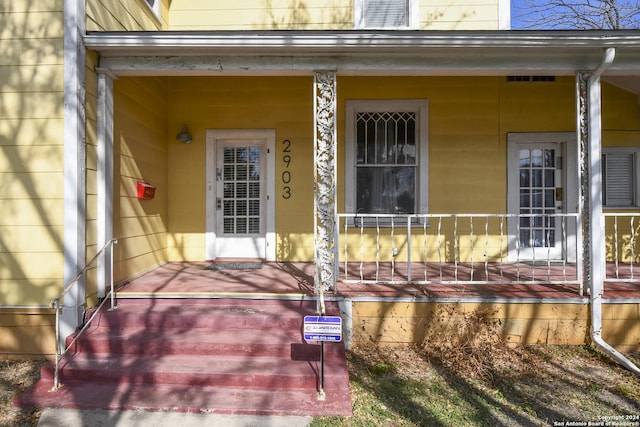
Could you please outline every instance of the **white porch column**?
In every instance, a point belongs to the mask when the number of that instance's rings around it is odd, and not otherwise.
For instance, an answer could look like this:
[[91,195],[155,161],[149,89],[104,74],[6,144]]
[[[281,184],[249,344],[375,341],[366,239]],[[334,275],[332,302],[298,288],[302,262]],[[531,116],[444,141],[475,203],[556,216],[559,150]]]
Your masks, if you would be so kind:
[[[64,261],[63,282],[61,290],[71,282],[85,265],[86,257],[85,231],[86,227],[86,194],[85,101],[85,51],[82,40],[85,30],[85,9],[83,1],[71,0],[64,0],[63,6],[64,14],[64,36],[63,40],[64,54],[64,212]],[[64,298],[60,326],[62,340],[81,324],[85,305],[85,282],[82,278],[70,290]]]
[[596,314],[599,314],[605,276],[605,238],[603,208],[602,145],[602,133],[601,129],[602,109],[600,74],[613,60],[614,50],[607,51],[606,59],[600,67],[592,72],[577,72],[578,120],[578,139],[580,146],[580,152],[581,210],[583,218],[583,238],[584,278],[590,292],[590,298],[592,306],[596,307]]
[[[113,238],[113,177],[114,155],[113,126],[113,80],[111,76],[101,72],[98,76],[97,111],[97,243],[98,250]],[[106,296],[106,285],[111,283],[112,273],[109,262],[111,258],[113,247],[109,246],[99,257],[97,261],[97,297],[102,298]]]
[[603,212],[602,141],[602,122],[601,74],[612,64],[616,53],[614,48],[607,48],[602,63],[591,73],[578,73],[578,82],[580,102],[581,106],[579,112],[581,119],[579,123],[579,133],[584,139],[582,146],[585,151],[582,164],[583,166],[582,187],[584,202],[584,226],[586,280],[589,285],[591,321],[591,336],[593,343],[635,374],[640,375],[640,369],[632,362],[605,341],[602,336],[603,321],[602,314],[602,301],[606,268],[605,259],[606,252],[605,245],[605,228]]
[[[579,72],[576,76],[576,83],[578,102],[578,126],[577,133],[580,146],[580,208],[582,220],[582,232],[583,282],[589,293],[591,303],[596,309],[596,314],[600,313],[604,279],[605,275],[605,244],[602,191],[601,142],[601,107],[600,80],[591,81],[591,72]],[[592,318],[591,324],[593,328],[594,323]]]
[[315,255],[314,259],[315,273],[315,293],[318,294],[326,290],[335,290],[336,252],[336,216],[337,212],[336,197],[337,168],[336,161],[336,117],[337,113],[336,98],[336,71],[314,71],[314,123],[315,127],[314,138],[314,225]]

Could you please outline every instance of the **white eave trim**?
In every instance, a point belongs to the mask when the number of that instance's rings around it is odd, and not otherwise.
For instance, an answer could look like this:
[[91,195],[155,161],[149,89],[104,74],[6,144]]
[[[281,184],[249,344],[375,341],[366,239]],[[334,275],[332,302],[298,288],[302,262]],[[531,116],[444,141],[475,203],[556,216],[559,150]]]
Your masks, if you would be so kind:
[[600,47],[623,46],[640,47],[640,33],[635,30],[607,31],[414,31],[373,31],[360,30],[356,31],[239,31],[187,32],[160,31],[156,32],[90,32],[85,37],[85,45],[89,48],[104,52],[114,49],[118,50],[129,48],[150,48],[157,50],[212,48],[254,49],[275,48],[291,50],[299,49],[330,50],[385,48],[404,48],[503,47]]
[[219,32],[119,32],[89,33],[84,39],[86,47],[101,54],[101,67],[119,74],[154,72],[163,69],[168,74],[242,73],[252,71],[299,74],[315,69],[335,69],[342,75],[365,73],[436,74],[452,71],[456,74],[505,74],[519,70],[531,72],[548,72],[571,75],[577,70],[592,69],[598,64],[605,48],[616,47],[619,53],[616,63],[608,73],[640,71],[640,34],[636,31],[347,31],[263,31],[259,32],[223,31]]

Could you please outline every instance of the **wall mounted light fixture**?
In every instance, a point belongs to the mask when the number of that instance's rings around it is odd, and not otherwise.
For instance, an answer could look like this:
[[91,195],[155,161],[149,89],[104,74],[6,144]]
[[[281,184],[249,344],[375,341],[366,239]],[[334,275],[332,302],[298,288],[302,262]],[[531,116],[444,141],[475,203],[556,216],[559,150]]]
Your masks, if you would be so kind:
[[191,142],[192,138],[188,131],[187,126],[188,125],[184,124],[182,130],[177,134],[176,139],[186,144],[188,144]]

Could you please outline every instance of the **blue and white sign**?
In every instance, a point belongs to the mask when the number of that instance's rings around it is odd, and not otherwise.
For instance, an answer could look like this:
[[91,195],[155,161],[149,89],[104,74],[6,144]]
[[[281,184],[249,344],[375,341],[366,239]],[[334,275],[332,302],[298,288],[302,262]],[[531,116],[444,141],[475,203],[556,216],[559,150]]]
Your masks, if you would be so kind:
[[321,341],[340,342],[342,339],[342,319],[338,316],[305,316],[303,332],[305,341]]

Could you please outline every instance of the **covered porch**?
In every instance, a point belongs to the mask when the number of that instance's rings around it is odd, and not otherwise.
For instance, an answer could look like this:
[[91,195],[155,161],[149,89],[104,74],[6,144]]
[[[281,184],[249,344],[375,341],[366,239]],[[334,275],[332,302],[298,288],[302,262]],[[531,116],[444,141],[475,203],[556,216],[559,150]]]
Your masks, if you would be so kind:
[[[84,38],[87,48],[96,53],[97,107],[95,185],[95,241],[83,248],[96,249],[115,237],[123,242],[115,249],[120,279],[134,284],[133,276],[156,265],[183,266],[165,261],[224,258],[216,246],[224,233],[215,222],[225,204],[221,182],[223,144],[242,129],[242,140],[263,138],[265,174],[264,210],[254,220],[265,220],[259,245],[235,244],[239,250],[260,245],[266,265],[287,265],[304,273],[281,278],[296,293],[318,295],[321,291],[334,298],[438,298],[437,288],[444,298],[510,299],[510,288],[534,295],[532,303],[552,287],[559,296],[584,305],[589,295],[601,301],[605,259],[613,262],[616,281],[626,280],[625,263],[635,262],[634,241],[620,246],[622,256],[608,259],[602,201],[602,128],[601,75],[637,84],[639,52],[636,33],[487,33],[269,32],[256,34],[218,32],[214,33],[91,33]],[[374,214],[364,224],[357,187],[357,126],[348,121],[376,107],[371,116],[376,126],[388,113],[405,121],[419,141],[397,143],[411,149],[415,165],[412,210],[397,210],[378,227]],[[229,272],[210,271],[167,271],[167,275],[195,279],[204,274],[223,274],[224,292],[259,293],[269,289],[262,281],[229,280]],[[532,200],[545,200],[544,205],[517,205],[524,187],[509,188],[520,181],[518,165],[558,178],[553,184],[527,186]],[[157,202],[139,202],[127,192],[146,172],[167,188]],[[545,86],[545,102],[536,102],[538,88],[511,85],[510,76],[559,76],[561,91]],[[152,93],[163,107],[149,132],[141,132],[138,111],[152,106],[145,94]],[[88,294],[83,287],[65,299],[71,327],[77,324]],[[175,144],[175,132],[192,116],[194,138],[188,150]],[[97,271],[96,296],[104,297],[110,276],[104,256]],[[611,138],[621,144],[632,144],[635,120],[626,131]],[[551,167],[518,157],[522,151],[553,160]],[[83,249],[66,257],[69,265],[83,265]],[[181,292],[171,279],[154,291]],[[462,220],[441,228],[437,223],[444,217]],[[134,99],[128,97],[143,83],[145,90]],[[546,107],[556,101],[560,118]],[[395,218],[409,227],[395,228]],[[249,110],[251,114],[237,118],[238,112]]]
[[[138,169],[122,173],[143,175],[142,162],[130,145],[131,159],[116,151],[113,131],[119,115],[114,103],[114,82],[133,76],[173,76],[208,84],[201,76],[249,76],[312,77],[311,98],[294,106],[313,104],[313,174],[300,175],[299,159],[288,153],[292,143],[277,125],[284,119],[274,117],[272,129],[255,130],[201,129],[199,139],[206,138],[206,152],[199,146],[191,148],[206,156],[206,181],[193,182],[178,176],[192,159],[170,147],[164,151],[177,159],[159,171],[160,183],[178,189],[164,195],[164,230],[153,228],[146,236],[148,241],[157,240],[151,233],[173,233],[172,240],[191,237],[180,230],[167,230],[167,221],[203,220],[181,206],[194,204],[206,221],[199,229],[189,224],[188,230],[198,243],[159,243],[155,259],[214,259],[225,256],[216,245],[223,236],[216,219],[226,201],[218,188],[222,164],[215,164],[217,141],[238,138],[265,138],[264,200],[260,208],[260,249],[248,251],[266,260],[314,260],[317,281],[330,290],[338,264],[344,264],[345,280],[395,282],[396,267],[406,262],[403,282],[431,282],[430,274],[413,275],[414,264],[433,262],[455,264],[454,282],[462,266],[469,263],[469,280],[483,282],[506,281],[491,275],[489,265],[501,266],[515,262],[575,265],[575,274],[562,276],[562,282],[583,283],[583,273],[605,260],[634,262],[635,231],[632,219],[621,246],[617,236],[606,242],[602,195],[602,115],[601,76],[632,92],[639,90],[637,34],[622,31],[611,34],[594,32],[578,36],[569,32],[486,33],[270,32],[256,35],[239,32],[189,33],[92,33],[85,37],[86,46],[100,55],[95,59],[97,75],[96,178],[95,243],[86,246],[99,248],[112,238],[133,240],[117,232],[118,197],[125,200],[127,190],[119,190],[114,168],[124,168],[114,156],[119,155]],[[550,76],[575,77],[575,111],[562,107],[564,117],[575,116],[575,131],[559,131],[512,119],[513,124],[503,124],[501,116],[493,117],[498,131],[473,124],[484,143],[499,143],[494,152],[509,157],[496,163],[509,174],[496,187],[500,190],[473,194],[476,186],[433,179],[446,168],[446,156],[459,155],[466,158],[457,167],[467,169],[476,166],[464,145],[477,134],[443,133],[451,112],[438,112],[438,130],[429,115],[431,87],[415,103],[418,142],[397,142],[418,151],[410,207],[412,225],[403,230],[390,224],[396,218],[407,223],[404,205],[381,225],[372,223],[380,217],[362,210],[361,203],[383,203],[362,200],[355,183],[360,176],[348,162],[356,162],[351,140],[359,138],[349,112],[363,107],[349,100],[359,77],[422,78],[445,76],[517,76],[525,73],[544,82]],[[522,151],[550,153],[552,166],[527,163],[532,183],[517,185],[522,180]],[[359,270],[353,279],[350,264],[356,262],[391,263],[390,277],[368,276]],[[302,218],[291,214],[291,207],[301,205],[292,195],[307,203],[302,210],[314,218],[312,231],[295,222],[298,242],[285,222]],[[150,228],[143,205],[128,207],[126,221],[140,220],[141,228]],[[510,106],[497,99],[477,104],[472,120],[480,120],[479,108],[498,105],[497,112]],[[193,202],[177,193],[193,192],[192,188],[203,189],[207,203]],[[407,106],[392,99],[402,96],[389,90],[382,112]],[[97,274],[97,296],[103,296],[108,275],[102,266]],[[67,262],[82,267],[83,252],[68,254]],[[542,185],[534,184],[534,173],[556,175]],[[347,108],[345,135],[337,136],[343,125],[340,108]],[[554,144],[554,149],[535,150],[525,144]],[[298,156],[307,155],[311,147],[295,143]],[[187,108],[186,90],[176,98],[179,107]],[[313,182],[313,200],[299,197]],[[253,242],[238,239],[239,254]],[[455,224],[440,228],[442,219],[455,218]],[[178,109],[169,109],[168,118],[174,123]],[[386,56],[386,61],[372,61],[372,53]],[[447,153],[443,147],[453,142],[461,144]],[[186,80],[175,80],[177,91],[185,85]],[[380,126],[376,115],[366,126]],[[491,177],[481,176],[483,185],[490,185]],[[304,250],[291,251],[291,245],[304,245]],[[367,225],[357,220],[371,214]],[[350,79],[342,87],[338,82],[340,77]],[[453,282],[439,273],[439,282]],[[306,188],[291,179],[306,180]],[[465,222],[458,231],[458,216]],[[521,201],[526,190],[528,206]],[[521,280],[518,267],[514,280]],[[506,91],[496,84],[494,91]]]

